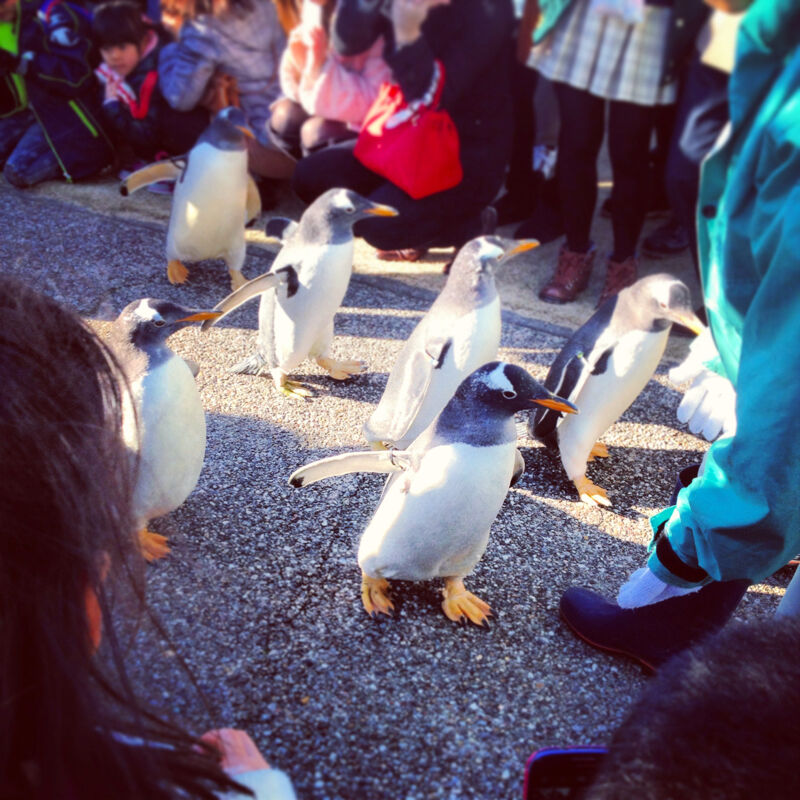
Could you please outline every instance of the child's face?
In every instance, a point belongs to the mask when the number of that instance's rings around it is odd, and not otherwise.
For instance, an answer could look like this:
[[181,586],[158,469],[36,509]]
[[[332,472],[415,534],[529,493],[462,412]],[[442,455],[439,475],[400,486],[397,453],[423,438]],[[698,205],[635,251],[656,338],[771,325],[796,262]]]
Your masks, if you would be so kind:
[[17,0],[0,0],[0,22],[11,22],[16,18],[17,4]]
[[100,48],[100,52],[104,62],[122,78],[127,77],[136,67],[140,59],[140,49],[134,43],[126,43],[118,45],[112,45]]

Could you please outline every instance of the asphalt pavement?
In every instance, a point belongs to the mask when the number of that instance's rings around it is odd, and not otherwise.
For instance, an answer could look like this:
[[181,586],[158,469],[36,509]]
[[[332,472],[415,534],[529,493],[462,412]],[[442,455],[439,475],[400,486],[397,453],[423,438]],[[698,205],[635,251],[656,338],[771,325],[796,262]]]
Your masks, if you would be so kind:
[[[686,345],[678,340],[641,396],[605,436],[611,458],[590,467],[591,478],[607,489],[615,507],[608,511],[580,504],[556,457],[534,442],[522,441],[527,472],[510,492],[491,530],[490,546],[466,586],[492,606],[494,616],[488,629],[452,623],[442,614],[439,583],[394,583],[395,617],[370,619],[361,608],[356,545],[381,493],[381,475],[353,475],[294,490],[286,482],[293,469],[319,457],[364,447],[360,427],[378,401],[397,352],[444,282],[435,258],[406,271],[396,265],[380,265],[361,242],[350,287],[336,321],[335,356],[363,358],[370,366],[364,376],[338,383],[308,362],[296,377],[316,388],[317,397],[307,402],[283,398],[266,379],[226,371],[253,347],[258,303],[245,306],[203,335],[196,328],[179,332],[170,341],[174,351],[201,364],[198,385],[208,415],[207,460],[197,488],[181,508],[150,526],[170,539],[172,554],[147,569],[147,599],[170,635],[163,641],[145,615],[129,628],[128,665],[141,694],[197,732],[220,726],[246,728],[269,760],[289,773],[301,798],[520,798],[526,757],[540,746],[606,742],[647,680],[639,666],[592,650],[568,632],[558,618],[558,598],[569,586],[585,586],[612,596],[630,572],[645,562],[649,515],[666,505],[678,468],[700,457],[707,447],[674,419],[681,393],[666,380],[667,369]],[[163,252],[168,198],[144,198],[141,209],[124,210],[111,182],[88,188],[50,185],[25,194],[0,184],[0,267],[77,309],[101,334],[126,303],[145,296],[172,299],[190,306],[211,307],[228,292],[227,272],[220,261],[198,265],[183,288],[167,283]],[[553,247],[502,277],[505,311],[501,357],[524,367],[541,380],[572,327],[591,312],[592,296],[561,312],[531,301]],[[772,614],[788,578],[781,574],[749,590],[736,618],[753,619]],[[244,271],[250,277],[267,270],[272,255],[253,242]],[[188,680],[180,661],[189,665],[200,691]]]

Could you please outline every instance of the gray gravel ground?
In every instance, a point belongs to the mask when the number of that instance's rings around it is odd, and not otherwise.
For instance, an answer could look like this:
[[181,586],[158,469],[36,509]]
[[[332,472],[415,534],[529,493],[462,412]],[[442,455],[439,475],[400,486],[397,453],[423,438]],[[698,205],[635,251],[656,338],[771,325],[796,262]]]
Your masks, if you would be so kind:
[[[198,383],[207,410],[208,446],[201,482],[182,508],[151,526],[171,539],[172,555],[148,569],[148,601],[165,623],[172,641],[164,643],[144,620],[127,659],[141,693],[197,731],[224,725],[248,729],[271,762],[289,772],[301,798],[520,798],[525,759],[537,746],[605,742],[647,680],[636,665],[596,652],[574,638],[558,620],[558,598],[568,586],[584,585],[612,595],[629,572],[643,563],[648,535],[647,516],[666,504],[677,468],[698,457],[706,446],[675,422],[679,394],[666,380],[667,362],[632,407],[605,437],[611,458],[589,469],[594,480],[609,490],[614,511],[580,505],[556,458],[534,442],[523,442],[527,473],[509,493],[494,525],[487,553],[466,585],[491,604],[495,615],[489,629],[454,625],[441,613],[438,583],[394,583],[395,618],[370,619],[360,607],[357,541],[379,498],[382,477],[358,474],[293,491],[286,482],[293,469],[313,459],[363,446],[359,429],[378,399],[400,345],[435,296],[423,282],[389,280],[374,272],[355,275],[337,321],[336,355],[365,358],[370,371],[349,383],[334,382],[310,363],[299,376],[319,391],[310,403],[282,398],[265,379],[229,374],[225,369],[249,352],[254,337],[257,303],[242,309],[205,335],[190,329],[173,336],[172,348],[202,365]],[[3,233],[0,250],[3,268],[78,309],[101,331],[128,301],[147,296],[170,298],[189,305],[211,306],[228,292],[226,271],[220,263],[199,265],[186,288],[168,285],[163,267],[164,224],[123,219],[0,186]],[[541,379],[562,343],[565,328],[530,313],[506,313],[501,355]],[[736,616],[748,620],[771,614],[788,579],[781,574],[749,591]],[[176,650],[189,664],[213,711],[211,719],[181,668]],[[253,249],[246,270],[250,275],[267,270],[269,256]]]

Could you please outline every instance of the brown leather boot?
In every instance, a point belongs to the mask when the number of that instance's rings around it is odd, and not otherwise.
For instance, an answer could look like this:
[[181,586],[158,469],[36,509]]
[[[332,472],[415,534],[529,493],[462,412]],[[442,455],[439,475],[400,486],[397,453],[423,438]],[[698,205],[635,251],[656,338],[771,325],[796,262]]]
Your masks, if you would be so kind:
[[637,256],[633,255],[621,262],[616,262],[609,259],[607,263],[607,270],[605,282],[603,289],[597,301],[596,308],[599,308],[604,302],[618,293],[623,289],[633,284],[638,278],[638,271],[639,261]]
[[585,254],[568,250],[565,245],[560,248],[557,268],[549,283],[539,292],[539,298],[545,302],[561,304],[573,301],[587,286],[591,272],[596,249],[593,244]]

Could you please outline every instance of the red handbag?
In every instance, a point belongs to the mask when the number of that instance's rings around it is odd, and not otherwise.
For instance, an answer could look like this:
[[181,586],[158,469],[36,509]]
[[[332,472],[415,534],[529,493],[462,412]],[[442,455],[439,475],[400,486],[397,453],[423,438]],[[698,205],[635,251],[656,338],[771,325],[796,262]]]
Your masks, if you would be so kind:
[[438,108],[445,77],[443,65],[436,60],[431,85],[425,95],[418,100],[406,102],[401,89],[398,85],[386,82],[382,84],[377,97],[368,111],[354,149],[354,155],[363,165],[390,181],[416,200],[456,186],[463,179],[458,133],[449,113]]

